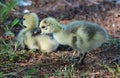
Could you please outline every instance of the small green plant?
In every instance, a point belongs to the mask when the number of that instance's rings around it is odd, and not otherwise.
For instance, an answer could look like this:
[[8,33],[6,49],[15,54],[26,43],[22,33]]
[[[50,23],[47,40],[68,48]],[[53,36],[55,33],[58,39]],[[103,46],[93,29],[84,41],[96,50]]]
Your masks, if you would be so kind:
[[115,63],[117,68],[116,69],[117,74],[119,74],[120,76],[120,66],[116,63]]
[[27,58],[26,51],[24,50],[19,51],[21,52],[16,52],[12,46],[11,42],[10,44],[8,40],[7,41],[3,39],[1,40],[0,41],[0,65],[4,65],[2,66],[8,65],[20,60],[25,60]]
[[56,73],[52,73],[56,76],[61,76],[65,78],[70,78],[75,75],[75,70],[74,65],[72,65],[70,66],[60,67],[59,69],[54,72]]
[[86,78],[86,77],[88,74],[88,72],[83,72],[82,74],[81,72],[81,77]]
[[46,74],[45,73],[44,78],[49,78],[48,74]]
[[115,45],[115,47],[120,48],[120,40],[118,39],[117,39],[110,37],[110,42],[109,40],[110,44],[111,45]]
[[[2,21],[3,23],[3,27],[5,31],[4,35],[5,33],[5,37],[6,35],[12,37],[14,37],[14,33],[10,30],[12,29],[13,29],[13,28],[19,21],[17,18],[13,20],[13,21],[10,26],[7,25],[5,20],[10,12],[14,10],[13,9],[16,5],[17,4],[17,0],[10,0],[6,1],[2,1],[5,3],[0,2],[0,16],[2,19],[0,22]],[[15,58],[18,57],[20,58],[22,56],[18,56],[18,54],[16,54],[12,47],[13,43],[11,40],[0,39],[0,63],[1,64],[5,63],[4,62],[9,62],[9,63],[14,61]],[[5,61],[3,62],[1,62],[1,61]]]
[[107,65],[103,65],[105,69],[106,68],[112,75],[112,78],[116,77],[115,76],[115,69],[114,69]]
[[25,71],[27,75],[34,74],[37,72],[37,71],[35,67],[31,68]]
[[116,67],[117,68],[113,67],[115,68],[108,66],[110,65],[103,65],[104,69],[105,68],[111,73],[112,77],[113,78],[118,78],[120,75],[120,66],[119,65],[115,63]]
[[[5,3],[0,2],[0,16],[3,20],[4,21],[7,17],[10,12],[13,11],[13,10],[17,3],[17,0],[8,0],[10,1],[6,1]],[[10,36],[14,37],[14,33],[10,31],[12,30],[11,29],[19,22],[19,19],[16,18],[16,20],[15,18],[9,27],[6,23],[6,22],[3,23],[5,32],[7,33],[4,33]],[[2,21],[2,20],[1,19],[1,21]]]
[[17,18],[15,19],[14,19],[10,26],[9,26],[5,24],[4,25],[4,29],[6,33],[4,34],[14,37],[14,33],[10,30],[13,29],[14,25],[15,27],[17,23],[18,25],[19,19]]
[[0,2],[0,6],[1,6],[0,10],[0,14],[3,19],[7,19],[6,18],[9,12],[11,12],[16,5],[17,4],[17,0],[9,0],[9,1],[5,3],[5,4]]
[[31,76],[29,75],[25,75],[27,76],[23,76],[23,78],[31,78]]
[[2,78],[4,76],[3,72],[0,72],[0,78]]

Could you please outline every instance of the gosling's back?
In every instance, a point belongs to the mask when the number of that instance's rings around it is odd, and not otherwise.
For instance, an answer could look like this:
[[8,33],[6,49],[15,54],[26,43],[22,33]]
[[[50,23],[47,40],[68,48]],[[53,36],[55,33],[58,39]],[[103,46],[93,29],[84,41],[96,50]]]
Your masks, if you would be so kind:
[[80,47],[82,50],[83,51],[85,52],[96,48],[98,47],[103,43],[108,40],[108,34],[107,33],[102,27],[95,23],[86,21],[73,21],[75,22],[70,22],[72,23],[68,24],[67,23],[66,32],[72,33],[75,33],[76,35],[76,41],[73,41],[76,43],[74,43],[76,47]]

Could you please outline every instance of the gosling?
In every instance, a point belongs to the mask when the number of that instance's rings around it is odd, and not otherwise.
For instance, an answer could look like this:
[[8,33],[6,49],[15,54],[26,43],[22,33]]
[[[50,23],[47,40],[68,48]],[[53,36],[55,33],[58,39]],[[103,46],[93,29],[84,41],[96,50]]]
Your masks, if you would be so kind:
[[36,27],[38,27],[39,21],[39,19],[36,13],[27,13],[29,14],[25,14],[23,17],[24,21],[23,20],[23,25],[27,28],[22,29],[19,33],[16,39],[17,39],[18,45],[19,45],[21,49],[25,49],[26,46],[28,49],[35,49],[36,50],[37,49],[41,51],[42,52],[48,52],[55,51],[57,49],[58,45],[59,45],[57,41],[53,39],[53,37],[49,35],[43,35],[39,34],[35,35],[34,34],[33,32]]
[[[49,17],[48,18],[44,18],[40,23],[39,28],[41,29],[41,33],[44,34],[48,34],[52,33],[54,38],[55,38],[58,43],[63,45],[67,45],[71,46],[71,47],[79,52],[79,54],[77,58],[78,59],[77,62],[75,61],[76,64],[80,64],[84,63],[84,59],[86,56],[86,55],[89,51],[90,50],[97,48],[108,39],[108,37],[107,33],[102,27],[95,23],[86,21],[74,21],[65,25],[64,23],[64,25],[59,23],[55,18]],[[76,58],[72,58],[73,60]]]

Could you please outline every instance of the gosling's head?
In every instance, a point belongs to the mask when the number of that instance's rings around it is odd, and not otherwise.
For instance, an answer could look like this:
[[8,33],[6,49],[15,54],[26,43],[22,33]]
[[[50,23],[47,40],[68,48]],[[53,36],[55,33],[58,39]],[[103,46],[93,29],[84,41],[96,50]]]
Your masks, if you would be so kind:
[[32,29],[38,26],[39,19],[36,13],[27,13],[29,14],[25,14],[23,17],[23,25],[28,29]]
[[48,34],[58,32],[60,28],[59,25],[58,21],[54,18],[50,17],[46,17],[48,18],[45,18],[41,21],[39,26],[41,30],[41,33],[44,34]]

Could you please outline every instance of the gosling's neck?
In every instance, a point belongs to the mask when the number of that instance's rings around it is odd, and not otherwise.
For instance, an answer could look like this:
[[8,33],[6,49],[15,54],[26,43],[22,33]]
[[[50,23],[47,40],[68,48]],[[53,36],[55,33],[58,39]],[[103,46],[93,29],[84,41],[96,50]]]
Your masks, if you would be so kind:
[[[25,34],[33,29],[31,28],[25,28],[24,30],[24,34]],[[30,27],[31,27],[31,26],[30,25]]]
[[66,26],[62,24],[59,23],[55,28],[56,28],[56,31],[52,34],[55,36],[60,38],[63,37],[61,38],[65,37],[66,39],[66,35],[69,33],[66,33]]
[[56,29],[57,29],[57,32],[61,32],[65,30],[66,28],[66,26],[62,24],[59,23]]

